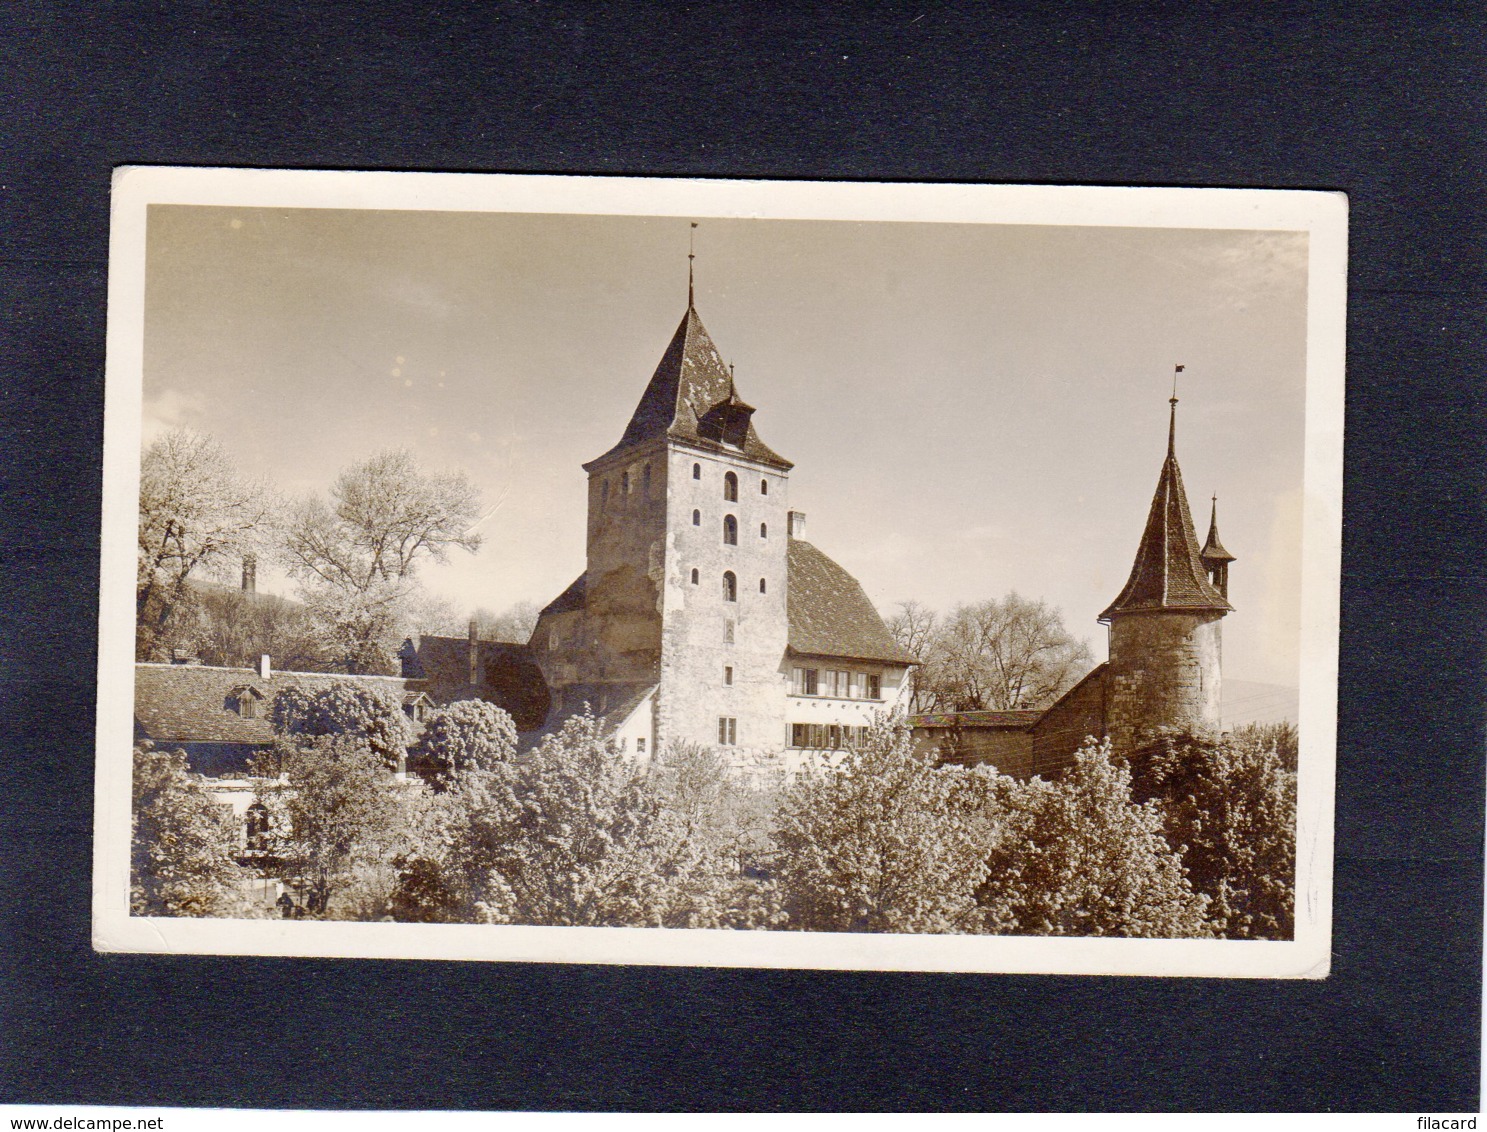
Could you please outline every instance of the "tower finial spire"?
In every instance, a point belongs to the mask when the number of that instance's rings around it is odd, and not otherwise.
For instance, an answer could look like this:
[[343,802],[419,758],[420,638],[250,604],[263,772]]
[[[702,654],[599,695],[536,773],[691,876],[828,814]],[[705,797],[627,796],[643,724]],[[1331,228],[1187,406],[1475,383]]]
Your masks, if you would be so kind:
[[1168,454],[1169,458],[1175,455],[1175,413],[1178,402],[1177,391],[1177,375],[1185,369],[1184,365],[1176,365],[1174,369],[1172,395],[1169,401],[1170,406]]
[[694,278],[693,265],[695,258],[695,231],[698,226],[698,222],[691,222],[689,234],[688,275],[688,310],[694,309]]

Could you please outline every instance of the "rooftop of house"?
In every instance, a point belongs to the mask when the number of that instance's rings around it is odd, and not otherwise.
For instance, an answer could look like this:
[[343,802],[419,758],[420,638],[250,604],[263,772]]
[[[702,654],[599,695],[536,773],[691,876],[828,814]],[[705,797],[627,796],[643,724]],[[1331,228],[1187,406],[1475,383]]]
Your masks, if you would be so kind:
[[1043,715],[1045,709],[1019,709],[1015,710],[975,710],[971,711],[922,713],[909,716],[907,722],[914,728],[963,728],[1011,730],[1021,731],[1030,729]]
[[245,716],[239,708],[242,697],[268,700],[277,690],[291,686],[314,688],[338,682],[351,682],[384,689],[401,704],[410,682],[400,677],[290,672],[272,672],[266,679],[256,669],[142,662],[135,665],[134,728],[136,740],[147,739],[160,743],[178,742],[267,744],[273,740],[266,702]]
[[904,665],[918,663],[916,658],[899,646],[855,577],[810,543],[791,537],[788,548],[788,576],[787,605],[789,626],[788,645],[792,654],[848,658]]
[[682,441],[692,446],[737,454],[786,471],[793,465],[762,442],[751,420],[754,409],[739,397],[730,371],[690,302],[686,312],[648,384],[619,443],[602,456],[584,466],[587,471],[615,453],[660,437]]

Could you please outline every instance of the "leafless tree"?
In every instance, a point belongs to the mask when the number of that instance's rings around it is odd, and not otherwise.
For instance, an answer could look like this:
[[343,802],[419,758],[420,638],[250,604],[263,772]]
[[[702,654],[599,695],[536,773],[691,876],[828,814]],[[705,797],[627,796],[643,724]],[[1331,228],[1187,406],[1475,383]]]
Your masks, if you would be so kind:
[[168,658],[171,621],[193,599],[189,581],[203,575],[220,576],[238,565],[244,555],[257,552],[272,532],[275,508],[272,492],[266,482],[244,480],[228,455],[214,439],[185,430],[174,430],[157,439],[142,453],[140,486],[137,571],[137,654],[139,659]]
[[424,602],[416,573],[423,560],[447,561],[451,548],[477,551],[482,539],[472,530],[479,514],[479,493],[463,474],[426,474],[407,450],[389,450],[343,471],[326,499],[313,495],[300,500],[290,511],[283,540],[286,565],[301,586],[301,597],[317,616],[332,647],[335,666],[349,672],[391,671],[391,652],[409,620]]

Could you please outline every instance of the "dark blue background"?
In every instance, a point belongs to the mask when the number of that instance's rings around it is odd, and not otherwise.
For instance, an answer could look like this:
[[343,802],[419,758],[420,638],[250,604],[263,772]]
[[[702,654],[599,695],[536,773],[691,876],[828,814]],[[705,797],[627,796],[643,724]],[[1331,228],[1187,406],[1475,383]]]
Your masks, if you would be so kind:
[[[0,425],[3,790],[0,1100],[318,1107],[1265,1109],[1475,1110],[1477,1094],[1483,816],[1483,316],[1484,20],[1480,5],[1187,5],[705,4],[119,4],[24,0],[0,9]],[[94,955],[89,938],[97,543],[109,175],[130,163],[854,179],[1341,188],[1351,195],[1350,336],[1334,975],[1320,983],[735,971]]]

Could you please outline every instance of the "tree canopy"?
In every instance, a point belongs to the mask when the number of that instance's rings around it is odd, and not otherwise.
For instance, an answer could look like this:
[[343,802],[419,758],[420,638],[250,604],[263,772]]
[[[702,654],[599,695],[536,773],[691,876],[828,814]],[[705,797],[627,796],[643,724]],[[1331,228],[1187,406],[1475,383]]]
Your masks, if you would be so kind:
[[922,663],[912,676],[913,706],[916,711],[1004,710],[1043,707],[1052,703],[1088,672],[1094,662],[1087,643],[1072,636],[1063,625],[1061,612],[1041,601],[1032,601],[1012,592],[1003,598],[958,606],[944,617],[914,602],[905,602],[887,622],[898,643],[920,658]]
[[403,711],[400,699],[394,692],[342,681],[311,688],[292,685],[277,692],[270,706],[269,721],[275,733],[288,737],[351,736],[361,739],[391,770],[401,765],[413,736],[411,723]]

